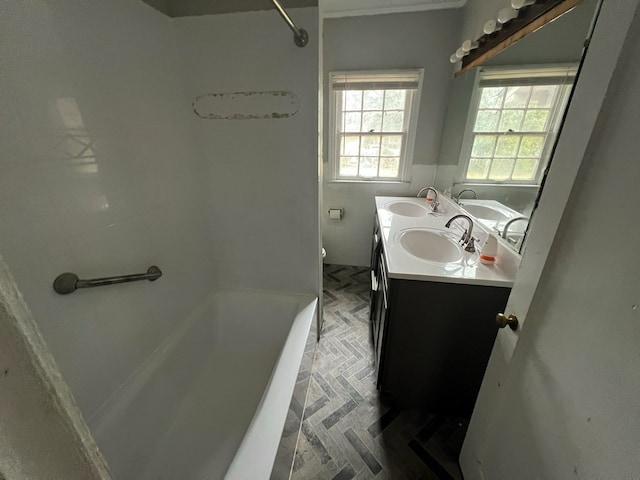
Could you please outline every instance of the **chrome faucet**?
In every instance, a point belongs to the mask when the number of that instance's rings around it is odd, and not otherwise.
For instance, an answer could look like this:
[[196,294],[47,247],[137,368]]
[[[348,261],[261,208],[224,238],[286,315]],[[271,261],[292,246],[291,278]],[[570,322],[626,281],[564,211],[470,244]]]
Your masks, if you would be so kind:
[[508,221],[505,225],[503,230],[501,234],[502,239],[507,239],[508,230],[512,223],[523,220],[529,221],[529,218],[522,216],[520,217],[516,217]]
[[472,219],[468,216],[463,214],[459,214],[450,218],[445,225],[446,228],[450,228],[450,226],[455,219],[463,218],[467,220],[468,224],[468,228],[464,232],[460,240],[460,241],[464,247],[465,251],[470,252],[475,252],[474,238],[472,235],[473,227],[473,223]]
[[438,192],[432,187],[424,187],[418,192],[417,197],[421,197],[422,193],[425,192],[432,191],[434,195],[433,200],[431,204],[431,208],[433,212],[437,212],[438,210],[439,203],[437,200],[438,196]]
[[458,203],[459,204],[460,203],[460,199],[463,193],[467,192],[471,192],[473,195],[473,199],[477,199],[477,195],[475,191],[471,189],[462,189],[455,198],[457,204]]

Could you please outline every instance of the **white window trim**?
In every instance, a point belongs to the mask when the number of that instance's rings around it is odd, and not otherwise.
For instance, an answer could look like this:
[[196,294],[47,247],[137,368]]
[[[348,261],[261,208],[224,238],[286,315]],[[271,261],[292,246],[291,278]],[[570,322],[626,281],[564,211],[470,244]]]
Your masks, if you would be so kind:
[[[330,173],[330,182],[343,183],[408,183],[411,179],[411,168],[413,164],[414,151],[424,74],[424,67],[414,69],[408,69],[349,71],[337,71],[329,73],[329,118],[328,125],[329,129],[328,150]],[[375,177],[371,178],[361,177],[338,177],[339,147],[337,125],[337,111],[336,91],[333,87],[333,76],[353,74],[362,75],[378,75],[401,74],[409,71],[418,73],[418,86],[411,96],[411,108],[407,110],[408,129],[402,147],[403,154],[400,158],[400,170],[398,178],[391,178]],[[406,99],[407,104],[410,99]]]
[[[512,180],[501,181],[489,179],[484,180],[474,179],[467,179],[466,175],[471,157],[471,153],[474,135],[473,129],[480,99],[480,85],[483,73],[502,73],[506,75],[510,72],[535,71],[550,69],[567,69],[574,72],[574,80],[578,67],[577,63],[564,63],[560,64],[528,65],[485,67],[476,69],[474,77],[472,96],[468,106],[463,140],[460,152],[457,171],[454,180],[454,184],[475,185],[496,185],[532,187],[538,187],[541,182],[555,142],[571,91],[573,87],[573,83],[566,85],[556,100],[556,105],[552,111],[553,115],[551,129],[547,132],[554,137],[546,142],[541,157],[541,161],[537,168],[536,174],[533,180],[526,180],[522,181]],[[557,107],[563,103],[566,105],[564,109]]]

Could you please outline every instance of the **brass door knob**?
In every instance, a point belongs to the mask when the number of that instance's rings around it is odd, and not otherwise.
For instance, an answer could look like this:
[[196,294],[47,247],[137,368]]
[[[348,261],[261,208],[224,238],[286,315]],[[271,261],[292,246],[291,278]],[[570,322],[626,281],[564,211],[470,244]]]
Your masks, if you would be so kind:
[[503,328],[508,325],[513,331],[517,330],[518,326],[518,320],[516,316],[512,314],[507,317],[502,313],[496,314],[496,321],[499,327],[499,328]]

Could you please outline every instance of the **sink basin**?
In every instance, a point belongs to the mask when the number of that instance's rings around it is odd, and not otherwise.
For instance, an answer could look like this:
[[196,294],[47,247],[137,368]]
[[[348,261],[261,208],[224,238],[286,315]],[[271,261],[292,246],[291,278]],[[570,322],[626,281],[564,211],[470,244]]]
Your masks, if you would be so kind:
[[473,204],[461,204],[461,207],[476,218],[488,220],[501,221],[509,219],[510,217],[504,213],[500,211],[489,206]]
[[421,229],[411,229],[403,232],[400,237],[400,246],[411,255],[427,261],[439,263],[446,263],[458,261],[462,258],[463,254],[462,250],[456,242],[447,237],[445,232],[437,230]]
[[395,201],[385,205],[385,208],[391,212],[398,215],[412,217],[419,217],[427,215],[428,211],[427,209],[416,204],[411,202],[403,201]]

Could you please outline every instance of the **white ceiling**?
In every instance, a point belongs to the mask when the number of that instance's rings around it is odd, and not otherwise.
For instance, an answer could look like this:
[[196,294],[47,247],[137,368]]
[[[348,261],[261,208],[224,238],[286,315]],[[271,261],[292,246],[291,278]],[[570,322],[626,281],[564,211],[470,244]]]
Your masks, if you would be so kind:
[[326,18],[337,17],[382,14],[453,8],[463,7],[467,0],[319,0],[319,4],[321,15]]

